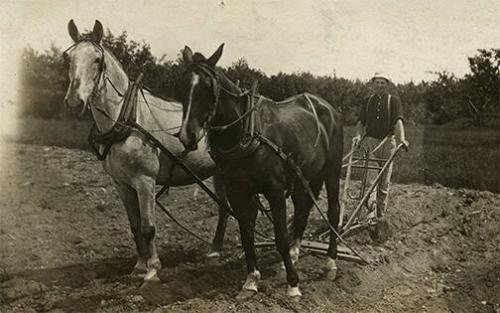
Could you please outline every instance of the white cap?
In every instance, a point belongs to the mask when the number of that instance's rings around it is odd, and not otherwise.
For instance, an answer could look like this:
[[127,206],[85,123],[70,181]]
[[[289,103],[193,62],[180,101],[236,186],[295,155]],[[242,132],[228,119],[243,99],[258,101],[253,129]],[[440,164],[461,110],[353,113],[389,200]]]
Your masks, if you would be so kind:
[[373,76],[371,79],[371,81],[372,81],[377,78],[381,78],[387,80],[388,82],[392,82],[391,81],[389,74],[385,72],[381,71],[377,71]]

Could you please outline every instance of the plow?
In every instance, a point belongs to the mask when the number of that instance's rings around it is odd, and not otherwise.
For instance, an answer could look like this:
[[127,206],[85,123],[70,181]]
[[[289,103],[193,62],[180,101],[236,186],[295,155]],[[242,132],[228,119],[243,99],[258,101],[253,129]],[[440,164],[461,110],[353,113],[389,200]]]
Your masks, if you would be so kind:
[[[344,239],[359,233],[368,229],[372,238],[378,235],[378,228],[382,214],[375,209],[371,209],[368,201],[371,194],[377,186],[382,176],[383,171],[387,169],[404,146],[403,144],[399,144],[394,152],[386,159],[377,158],[373,157],[373,153],[382,147],[388,137],[386,137],[379,145],[372,150],[361,146],[360,142],[356,144],[352,144],[350,152],[343,159],[344,163],[342,167],[346,169],[346,174],[340,198],[340,206],[339,221],[337,237],[340,242],[337,252],[338,259],[363,264],[369,263],[363,257],[346,243]],[[317,241],[304,240],[300,243],[302,248],[316,254],[327,254],[328,246],[327,239],[332,229],[329,229],[317,236]],[[357,192],[354,191],[355,188],[351,185],[353,174],[357,171],[361,179]],[[270,247],[274,246],[274,240],[267,240],[255,243],[256,247]],[[378,171],[376,176],[371,182],[368,171]],[[368,219],[366,215],[373,210],[375,210],[375,218]],[[323,217],[322,211],[314,198],[314,205]],[[353,201],[356,203],[354,208],[349,208],[349,204]],[[328,224],[326,219],[322,219]]]

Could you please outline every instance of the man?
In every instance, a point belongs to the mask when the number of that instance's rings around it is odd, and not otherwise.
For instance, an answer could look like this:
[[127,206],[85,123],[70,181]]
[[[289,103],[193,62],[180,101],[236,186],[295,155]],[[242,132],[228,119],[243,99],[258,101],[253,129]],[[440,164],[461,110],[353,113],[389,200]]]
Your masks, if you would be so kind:
[[[358,121],[356,128],[356,134],[353,139],[353,144],[360,144],[366,149],[373,150],[387,137],[384,143],[374,153],[370,153],[370,158],[374,158],[387,159],[396,149],[401,142],[407,150],[409,144],[405,137],[401,104],[400,99],[396,96],[392,95],[388,92],[388,88],[391,81],[388,75],[382,72],[376,72],[371,80],[374,86],[374,93],[370,96],[368,100],[361,108]],[[392,162],[383,173],[376,189],[376,198],[373,191],[368,201],[368,206],[371,211],[368,216],[369,221],[373,221],[377,218],[381,218],[385,212],[387,204],[389,187],[392,171]],[[369,172],[369,181],[372,181],[377,173]],[[381,167],[385,162],[378,162]]]

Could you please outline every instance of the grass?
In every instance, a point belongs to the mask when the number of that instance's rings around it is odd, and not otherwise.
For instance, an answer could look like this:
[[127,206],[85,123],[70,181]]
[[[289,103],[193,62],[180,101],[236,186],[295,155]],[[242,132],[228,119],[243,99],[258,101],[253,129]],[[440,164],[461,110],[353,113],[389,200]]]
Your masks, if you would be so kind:
[[[430,126],[423,127],[407,127],[407,138],[410,142],[410,149],[408,153],[401,151],[395,162],[393,176],[393,182],[406,183],[414,182],[428,184],[437,183],[456,188],[468,188],[500,192],[500,131],[491,128],[487,129],[472,128],[468,129],[452,129],[444,127]],[[88,150],[87,136],[90,128],[90,122],[71,120],[44,120],[32,118],[24,118],[17,121],[17,132],[0,134],[3,139],[12,142],[42,145],[58,146]],[[353,126],[345,129],[346,136],[344,152],[347,153],[354,130]]]
[[87,140],[91,125],[90,121],[72,120],[49,120],[33,118],[23,118],[17,120],[16,131],[11,131],[0,135],[5,141],[48,146],[56,146],[89,150],[88,140]]
[[[496,129],[488,128],[452,129],[436,126],[423,126],[421,127],[407,127],[406,136],[410,143],[409,152],[401,151],[395,161],[392,181],[403,183],[416,182],[426,184],[438,183],[442,185],[457,188],[467,188],[500,192],[500,132]],[[354,127],[346,127],[346,139],[350,139],[354,131]],[[348,152],[350,140],[346,140],[344,149]]]

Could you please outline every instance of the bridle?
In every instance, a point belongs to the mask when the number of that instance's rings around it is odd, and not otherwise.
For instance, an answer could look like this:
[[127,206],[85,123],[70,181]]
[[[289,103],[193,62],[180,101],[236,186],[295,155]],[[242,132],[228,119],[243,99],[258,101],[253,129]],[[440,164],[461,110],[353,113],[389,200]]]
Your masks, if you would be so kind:
[[[106,84],[108,81],[118,95],[123,98],[124,93],[120,92],[106,74],[105,52],[103,47],[99,44],[91,40],[84,39],[75,43],[62,52],[62,54],[65,59],[68,57],[68,52],[74,48],[79,44],[83,42],[89,42],[101,52],[101,55],[98,66],[98,74],[93,78],[94,86],[88,100],[84,105],[81,112],[79,116],[82,116],[85,111],[87,107],[89,102],[93,100],[101,91],[101,90],[106,88]],[[110,114],[101,109],[96,107],[96,109],[102,113],[107,116]],[[99,88],[99,84],[101,83],[101,78],[104,83],[103,87]]]
[[[220,82],[219,74],[215,70],[215,69],[204,63],[199,62],[191,64],[190,67],[193,72],[199,71],[208,76],[211,82],[214,101],[209,108],[209,112],[203,122],[201,123],[203,128],[210,132],[216,131],[221,132],[237,124],[250,115],[259,106],[257,105],[252,106],[250,110],[247,111],[234,121],[228,124],[219,126],[211,125],[211,121],[215,115],[220,102],[220,96],[221,92],[223,92],[237,98],[240,98],[244,96],[250,96],[251,94],[250,90],[245,90],[238,93],[229,90],[223,86]],[[259,105],[263,97],[260,97],[258,103]]]

